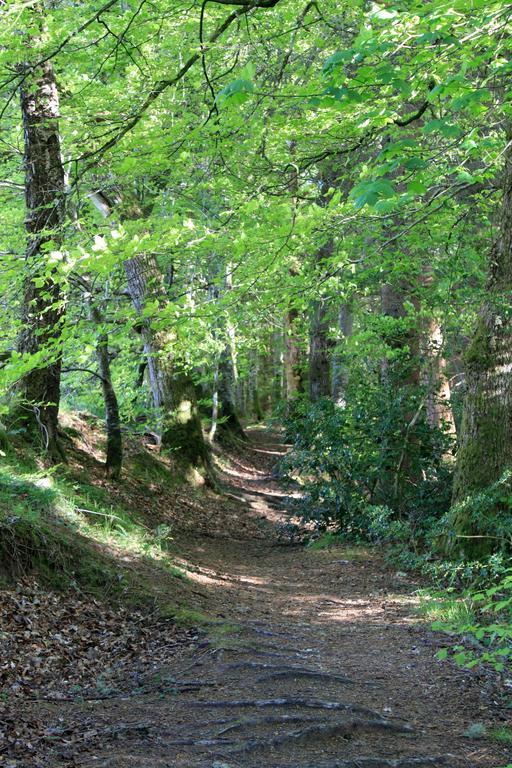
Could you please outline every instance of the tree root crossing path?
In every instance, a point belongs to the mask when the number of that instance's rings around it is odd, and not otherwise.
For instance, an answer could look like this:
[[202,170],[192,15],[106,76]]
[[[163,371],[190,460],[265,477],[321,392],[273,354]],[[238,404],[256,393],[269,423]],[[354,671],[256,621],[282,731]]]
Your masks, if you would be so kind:
[[446,637],[433,632],[417,612],[417,585],[411,577],[384,563],[378,552],[357,547],[317,550],[303,546],[293,535],[288,506],[289,493],[275,478],[274,466],[285,449],[277,435],[263,430],[252,430],[250,444],[223,466],[226,495],[217,498],[211,531],[187,532],[175,539],[183,566],[189,574],[187,605],[210,617],[191,644],[168,661],[168,667],[155,669],[154,686],[146,685],[142,693],[68,704],[68,712],[95,734],[94,747],[80,759],[82,768],[358,768],[425,768],[433,766],[500,768],[509,762],[503,747],[491,741],[470,739],[465,733],[474,722],[495,723],[501,711],[493,677],[486,672],[461,670],[435,658]]

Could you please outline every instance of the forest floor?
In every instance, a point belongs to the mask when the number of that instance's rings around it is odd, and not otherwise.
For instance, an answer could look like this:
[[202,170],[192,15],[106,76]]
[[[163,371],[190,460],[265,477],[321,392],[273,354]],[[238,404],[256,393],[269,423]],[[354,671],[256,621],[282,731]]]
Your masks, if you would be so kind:
[[[477,722],[493,728],[504,724],[507,710],[495,676],[482,670],[465,671],[434,657],[445,640],[417,615],[417,582],[385,564],[377,551],[351,547],[317,550],[299,545],[291,533],[287,493],[274,478],[273,467],[285,449],[276,433],[253,429],[250,445],[228,460],[221,457],[225,496],[209,495],[201,514],[186,514],[174,532],[177,561],[188,577],[181,584],[182,598],[190,608],[188,618],[199,630],[184,629],[160,618],[148,623],[143,615],[106,607],[94,600],[88,607],[49,596],[35,585],[30,596],[11,597],[29,639],[32,631],[34,603],[59,617],[59,633],[70,660],[61,681],[45,687],[35,682],[2,702],[4,748],[0,748],[1,767],[160,768],[418,768],[435,765],[498,768],[512,762],[506,747],[486,739],[472,740],[463,734]],[[85,632],[80,619],[86,611],[90,652],[73,661],[71,634]]]

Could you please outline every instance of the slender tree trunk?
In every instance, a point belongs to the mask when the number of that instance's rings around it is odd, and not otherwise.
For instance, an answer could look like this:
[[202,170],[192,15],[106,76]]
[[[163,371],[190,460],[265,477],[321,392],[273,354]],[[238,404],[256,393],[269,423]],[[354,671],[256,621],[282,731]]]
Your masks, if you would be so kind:
[[217,430],[219,441],[229,441],[234,438],[241,440],[246,440],[246,436],[239,418],[236,407],[234,389],[236,383],[234,367],[231,351],[227,346],[221,353],[218,365],[217,387],[218,403],[218,421]]
[[208,436],[209,441],[213,444],[216,434],[218,426],[219,406],[218,408],[219,401],[218,388],[219,372],[217,366],[214,371],[212,400],[211,413],[211,424]]
[[[454,502],[463,500],[470,494],[481,490],[498,480],[506,470],[512,468],[512,193],[512,126],[508,125],[502,184],[503,193],[499,234],[490,256],[490,267],[485,300],[481,308],[475,333],[465,357],[466,369],[466,389],[453,496]],[[490,551],[492,547],[491,539],[460,538],[457,545],[468,554],[476,555]],[[477,524],[459,514],[455,521],[456,532],[461,536],[478,536]],[[504,504],[503,515],[509,514]]]
[[[108,333],[103,330],[98,333],[96,345],[96,352],[105,408],[105,417],[107,438],[106,461],[105,465],[107,476],[114,480],[118,480],[121,474],[123,457],[123,444],[120,415],[117,397],[112,382],[110,366]],[[102,323],[101,313],[97,307],[91,306],[91,318],[98,328]]]
[[386,343],[392,348],[405,351],[399,364],[390,366],[385,360],[383,364],[383,379],[394,386],[411,385],[418,385],[420,381],[420,372],[419,359],[420,341],[419,334],[416,328],[405,328],[401,326],[400,321],[406,322],[407,314],[405,303],[407,299],[418,308],[417,299],[411,295],[411,286],[404,284],[397,286],[387,284],[383,285],[381,291],[381,302],[382,314],[397,321],[395,327],[386,337]]
[[[285,314],[284,323],[284,372],[286,400],[290,404],[296,396],[304,392],[302,351],[298,326],[300,321],[299,311],[294,306],[289,306]],[[299,185],[298,168],[294,161],[296,150],[296,141],[292,140],[287,143],[291,158],[291,173],[289,185],[289,190],[293,203],[295,208],[298,202],[296,197]],[[292,265],[288,271],[292,278],[298,275],[299,270],[297,265]]]
[[[331,378],[333,341],[329,336],[329,318],[331,305],[329,297],[321,295],[313,301],[310,328],[309,379],[309,392],[310,400],[314,402],[323,397],[330,397],[332,392],[332,383]],[[325,262],[332,258],[334,247],[333,239],[329,239],[318,250],[315,256],[318,278],[325,274]],[[333,169],[329,168],[321,174],[319,181],[321,193],[318,202],[321,207],[325,207],[328,203],[327,195],[333,179]]]
[[[344,351],[341,349],[334,354],[332,369],[332,396],[335,403],[340,407],[346,406],[346,392],[349,380],[349,374]],[[353,332],[353,310],[351,301],[341,304],[338,315],[338,327],[341,334],[340,346],[344,345],[346,339],[350,338]]]
[[[63,458],[57,434],[60,393],[62,345],[61,335],[64,312],[64,293],[57,267],[49,266],[49,250],[57,252],[62,239],[62,229],[65,211],[65,177],[61,156],[59,128],[59,96],[51,62],[47,62],[28,75],[21,90],[21,106],[24,134],[24,151],[27,244],[22,310],[22,330],[18,343],[18,352],[34,357],[34,367],[25,374],[19,386],[23,402],[22,419],[29,429],[38,428],[45,447],[54,459]],[[61,255],[55,255],[57,265]]]
[[283,395],[283,339],[281,330],[278,330],[273,333],[272,340],[272,369],[272,400],[274,408],[282,401]]
[[[174,452],[176,459],[186,468],[202,468],[211,479],[209,455],[203,436],[194,383],[188,373],[176,369],[169,350],[169,344],[172,340],[169,333],[153,330],[150,319],[142,319],[142,334],[147,365],[148,377],[154,405],[161,415],[161,438],[163,447]],[[160,271],[154,257],[148,254],[125,261],[125,268],[129,292],[137,312],[142,315],[148,299],[156,300],[164,304],[167,300]]]
[[429,319],[425,334],[423,355],[425,362],[423,375],[426,391],[426,415],[427,421],[431,427],[444,431],[447,435],[456,436],[456,429],[450,400],[451,396],[450,386],[446,371],[447,364],[443,352],[443,335],[441,327],[437,319],[433,317]]
[[[435,315],[431,314],[422,330],[421,345],[421,350],[423,362],[421,374],[421,379],[426,392],[426,420],[431,427],[442,431],[454,438],[456,437],[456,428],[451,403],[451,393],[449,380],[446,374],[447,363],[444,354],[444,341],[442,328],[438,319]],[[422,270],[422,287],[427,290],[431,289],[433,281],[432,266],[428,263],[424,263]],[[452,460],[453,456],[451,452],[446,455],[446,458]]]
[[296,396],[304,391],[303,368],[302,361],[302,351],[298,332],[299,312],[294,308],[290,308],[285,315],[285,324],[284,331],[285,335],[284,356],[284,365],[286,392],[286,397],[287,401],[291,401]]
[[315,403],[319,398],[331,396],[331,365],[330,352],[332,346],[328,337],[329,326],[328,321],[328,305],[325,299],[321,299],[314,302],[310,335],[309,376],[309,392],[311,401]]
[[259,422],[263,421],[263,412],[261,404],[259,388],[259,374],[260,370],[258,353],[251,349],[250,358],[250,366],[248,382],[249,396],[249,400],[252,416]]
[[[236,357],[236,332],[233,324],[228,318],[221,326],[220,331],[224,340],[224,345],[219,357],[216,373],[216,382],[213,406],[211,440],[217,432],[219,441],[229,443],[234,439],[243,440],[247,439],[237,412],[236,397],[237,380],[238,376]],[[231,265],[227,264],[224,277],[224,289],[226,293],[232,289]],[[216,290],[216,299],[220,291]]]

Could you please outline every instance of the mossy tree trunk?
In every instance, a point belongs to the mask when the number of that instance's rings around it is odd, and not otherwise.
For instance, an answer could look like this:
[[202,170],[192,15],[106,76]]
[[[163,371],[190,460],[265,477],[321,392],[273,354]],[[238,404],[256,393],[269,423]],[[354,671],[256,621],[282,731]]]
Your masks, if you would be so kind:
[[[387,327],[384,340],[389,348],[399,354],[393,359],[383,361],[381,368],[382,383],[388,394],[389,403],[393,409],[397,423],[393,425],[393,429],[388,429],[383,447],[386,464],[383,479],[377,490],[383,491],[384,499],[389,495],[389,488],[393,488],[394,505],[399,512],[406,512],[404,501],[406,497],[404,490],[421,482],[421,476],[414,460],[416,437],[416,427],[420,414],[411,398],[420,382],[419,354],[419,334],[416,325],[412,323],[406,308],[407,304],[417,305],[417,300],[410,284],[406,281],[401,281],[397,284],[384,284],[381,290],[381,309],[383,315],[396,321]],[[396,407],[403,401],[405,407]]]
[[99,308],[93,305],[90,310],[91,318],[98,330],[96,345],[96,353],[105,409],[105,418],[107,438],[106,457],[105,465],[107,476],[114,480],[119,479],[122,470],[123,454],[123,444],[119,406],[111,375],[108,333],[102,328],[103,319]]
[[[471,493],[482,490],[499,479],[505,471],[512,468],[512,146],[512,127],[509,123],[506,139],[502,185],[503,193],[498,237],[490,253],[490,264],[485,300],[481,308],[475,332],[465,357],[466,371],[466,389],[453,494],[454,503],[464,500]],[[479,536],[478,524],[455,510],[454,519],[455,532],[459,535],[458,547],[471,556],[491,551],[492,543],[490,539],[466,538]],[[501,514],[510,514],[504,510]]]
[[[27,245],[22,310],[22,329],[18,343],[18,352],[33,357],[33,366],[23,377],[19,386],[22,405],[17,415],[31,432],[40,434],[45,448],[55,460],[64,458],[57,435],[60,395],[62,342],[61,338],[65,300],[59,268],[59,247],[62,241],[62,230],[65,212],[65,176],[61,156],[59,125],[59,97],[52,63],[48,61],[27,73],[20,94],[24,136],[24,152]],[[50,262],[51,251],[54,265]]]
[[[177,460],[186,469],[193,468],[205,471],[209,477],[211,470],[208,450],[203,435],[194,382],[187,372],[178,368],[172,357],[172,332],[154,330],[150,318],[143,318],[141,322],[141,330],[147,362],[147,372],[154,406],[160,414],[161,420],[160,428],[162,447],[171,451]],[[148,300],[156,300],[163,306],[167,301],[162,276],[154,256],[146,253],[124,262],[129,292],[137,312],[142,315]]]
[[300,320],[300,312],[295,308],[291,307],[285,314],[284,329],[284,352],[283,356],[286,397],[287,401],[290,401],[299,394],[304,392],[304,385],[302,351],[299,328]]

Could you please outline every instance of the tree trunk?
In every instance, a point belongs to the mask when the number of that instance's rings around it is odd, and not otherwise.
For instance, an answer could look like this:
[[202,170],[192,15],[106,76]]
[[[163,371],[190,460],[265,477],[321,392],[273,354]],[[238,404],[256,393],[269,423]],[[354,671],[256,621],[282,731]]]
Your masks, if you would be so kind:
[[[466,369],[466,389],[453,496],[454,502],[462,501],[470,494],[481,490],[498,480],[506,470],[512,468],[512,311],[511,307],[512,279],[512,125],[507,129],[505,159],[503,174],[503,195],[498,238],[491,252],[486,298],[481,308],[476,330],[465,357]],[[492,550],[492,539],[459,538],[458,543],[467,554],[479,555]],[[455,520],[456,531],[461,536],[478,536],[477,523],[458,515]],[[503,514],[509,514],[504,505]]]
[[291,401],[296,396],[304,391],[304,385],[302,367],[302,353],[297,326],[299,319],[299,312],[294,308],[290,308],[285,315],[285,323],[284,368],[285,374],[286,396],[287,401]]
[[263,412],[261,404],[259,388],[259,374],[260,370],[259,361],[259,357],[257,351],[251,349],[250,356],[250,365],[248,381],[249,395],[249,401],[252,415],[258,423],[264,420]]
[[54,459],[63,459],[63,454],[57,436],[60,390],[62,344],[61,335],[64,314],[64,293],[57,267],[51,267],[48,258],[50,249],[55,252],[55,263],[61,258],[58,249],[62,239],[62,228],[65,210],[65,176],[61,158],[59,127],[59,97],[51,62],[47,62],[28,75],[21,90],[21,106],[24,134],[24,151],[27,245],[22,310],[22,330],[18,343],[18,352],[33,357],[33,368],[24,375],[19,385],[22,401],[21,419],[30,432],[37,428],[45,447]]
[[311,401],[315,402],[322,397],[329,397],[331,393],[331,355],[332,343],[328,336],[329,327],[328,318],[328,303],[326,298],[314,301],[310,334],[309,377],[309,392]]
[[426,416],[428,424],[433,428],[441,430],[452,437],[456,437],[456,429],[450,401],[451,395],[449,380],[446,375],[446,360],[443,353],[443,335],[441,327],[437,319],[433,317],[429,319],[425,334],[423,355],[425,362],[423,375],[426,391]]
[[[219,330],[224,339],[224,345],[219,357],[216,374],[216,383],[213,407],[211,440],[217,431],[219,441],[229,443],[234,439],[243,440],[247,439],[238,415],[236,401],[236,390],[238,377],[236,355],[236,334],[235,327],[228,317]],[[229,292],[232,288],[232,266],[228,263],[224,275],[224,291]],[[216,289],[214,298],[218,298],[220,292]]]
[[234,365],[230,349],[227,346],[221,353],[218,365],[217,380],[217,434],[220,441],[229,441],[234,438],[245,441],[247,439],[238,415],[235,403],[234,388],[236,383]]
[[387,361],[383,362],[382,372],[383,380],[394,386],[412,385],[417,386],[420,381],[419,352],[420,347],[419,334],[416,328],[402,326],[400,320],[407,324],[407,314],[405,303],[407,299],[418,308],[417,299],[411,295],[411,286],[404,283],[397,286],[386,284],[381,287],[381,304],[382,314],[397,321],[393,329],[387,333],[385,340],[390,348],[404,351],[404,355],[398,364],[390,366]]
[[[204,470],[211,478],[209,454],[203,436],[194,383],[191,377],[184,371],[176,370],[169,349],[172,338],[169,332],[155,331],[152,327],[151,320],[145,317],[141,322],[141,329],[147,363],[147,372],[154,405],[162,417],[160,426],[162,447],[174,452],[176,459],[187,469],[192,468]],[[167,301],[162,277],[155,259],[152,255],[136,256],[125,262],[125,268],[130,296],[138,313],[142,315],[148,299],[156,300],[163,304]]]
[[[107,332],[103,330],[98,333],[96,345],[96,351],[105,409],[105,417],[107,437],[106,464],[105,464],[107,476],[114,480],[118,480],[121,474],[123,457],[123,444],[118,401],[112,382],[111,375]],[[101,326],[102,322],[101,313],[97,307],[91,306],[91,317],[96,326]]]
[[[346,362],[346,356],[342,349],[337,351],[333,359],[332,372],[332,396],[335,403],[340,407],[345,407],[346,403],[346,392],[349,380],[349,373]],[[341,305],[338,315],[338,327],[342,337],[339,343],[344,346],[346,340],[353,334],[353,311],[351,302],[346,302]]]
[[278,406],[278,404],[282,402],[283,396],[283,344],[282,331],[279,329],[273,333],[272,338],[272,402],[274,407]]
[[384,360],[381,367],[382,384],[388,393],[389,401],[399,421],[392,429],[388,429],[382,446],[385,462],[384,475],[376,490],[377,494],[382,492],[384,501],[389,497],[389,488],[393,488],[393,503],[398,512],[407,512],[404,506],[407,497],[403,491],[411,485],[417,485],[422,479],[413,459],[417,440],[415,428],[421,415],[422,405],[417,409],[408,395],[412,394],[420,381],[419,358],[419,335],[415,327],[409,327],[405,302],[408,298],[413,304],[417,301],[412,294],[410,285],[404,282],[398,285],[384,284],[381,289],[381,307],[383,315],[392,319],[396,322],[386,330],[385,342],[391,349],[404,352],[398,359]]

